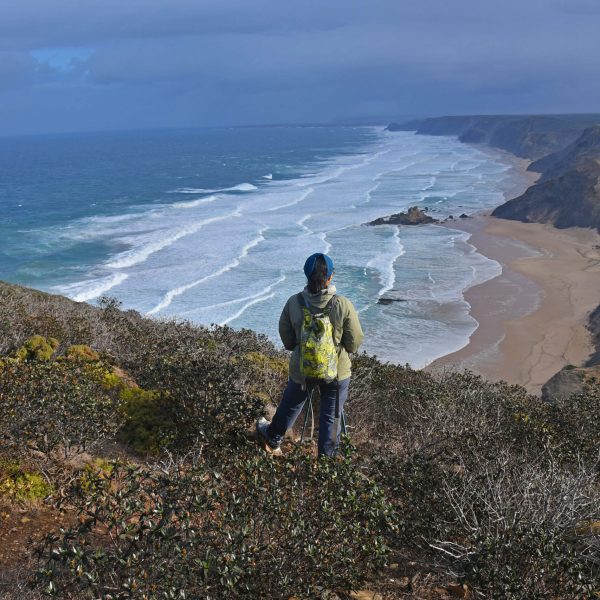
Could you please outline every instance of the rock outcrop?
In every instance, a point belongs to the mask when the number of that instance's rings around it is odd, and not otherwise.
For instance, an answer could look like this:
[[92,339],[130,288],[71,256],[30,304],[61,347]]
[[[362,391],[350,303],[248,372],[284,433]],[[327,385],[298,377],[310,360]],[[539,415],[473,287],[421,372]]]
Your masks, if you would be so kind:
[[586,383],[590,378],[600,378],[600,367],[575,367],[568,365],[562,369],[546,382],[542,388],[542,400],[548,402],[567,399],[573,395],[583,392]]
[[408,213],[401,212],[390,216],[382,217],[368,223],[368,225],[415,225],[433,223],[438,222],[438,220],[431,217],[418,207],[415,206],[408,209]]
[[575,226],[600,230],[600,156],[596,159],[590,159],[556,177],[544,181],[528,188],[524,194],[501,205],[492,212],[492,216],[526,222],[549,223],[559,228],[566,228]]
[[593,366],[600,365],[600,304],[590,315],[588,321],[588,328],[591,334],[592,339],[592,343],[595,349],[595,351],[587,361],[586,366]]
[[591,357],[589,358],[584,367],[576,367],[569,365],[565,367],[544,384],[542,388],[542,399],[549,402],[570,397],[571,395],[581,393],[584,389],[586,382],[592,378],[600,379],[600,304],[590,315],[588,319],[588,328],[591,334],[592,340],[595,350]]

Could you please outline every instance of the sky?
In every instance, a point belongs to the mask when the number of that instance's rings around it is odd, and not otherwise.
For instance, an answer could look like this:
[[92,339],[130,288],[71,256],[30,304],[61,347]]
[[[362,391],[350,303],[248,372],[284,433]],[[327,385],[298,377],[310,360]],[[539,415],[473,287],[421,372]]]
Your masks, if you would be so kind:
[[380,122],[405,116],[468,114],[600,112],[600,0],[115,0],[1,0],[0,5],[0,135],[145,128],[371,121]]

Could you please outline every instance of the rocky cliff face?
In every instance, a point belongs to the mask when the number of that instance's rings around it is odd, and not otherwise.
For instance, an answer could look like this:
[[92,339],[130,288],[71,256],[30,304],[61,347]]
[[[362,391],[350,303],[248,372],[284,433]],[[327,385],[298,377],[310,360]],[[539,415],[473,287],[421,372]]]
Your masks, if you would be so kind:
[[[529,169],[541,173],[539,182],[527,189],[525,193],[499,206],[492,214],[498,217],[528,222],[550,223],[559,228],[575,226],[600,229],[600,115],[574,115],[570,116],[534,116],[530,117],[488,116],[443,117],[388,126],[389,131],[403,130],[415,131],[419,134],[458,136],[461,141],[471,143],[483,143],[509,151],[518,156],[533,159]],[[600,306],[590,315],[588,326],[596,349],[584,367],[566,367],[547,382],[543,389],[543,397],[549,401],[581,392],[586,381],[591,377],[600,378]]]
[[496,116],[458,116],[442,117],[413,121],[402,124],[392,123],[386,128],[391,131],[415,131],[419,134],[434,135],[457,135],[461,141],[471,143],[483,143],[512,152],[518,156],[534,160],[556,151],[575,141],[585,128],[600,121],[600,117],[588,116],[519,116],[500,115]]
[[530,188],[522,195],[503,204],[492,213],[494,216],[527,222],[535,222],[550,223],[560,228],[575,226],[596,228],[600,232],[600,124],[585,129],[577,139],[559,150],[533,162],[529,168],[542,174],[539,182]]
[[550,223],[559,228],[577,227],[595,228],[600,232],[600,155],[595,159],[589,159],[558,176],[547,179],[527,189],[524,194],[503,204],[495,209],[491,215],[498,217],[526,222]]
[[542,173],[541,181],[548,180],[554,177],[562,175],[581,164],[587,161],[600,158],[600,124],[595,126],[585,129],[581,135],[572,143],[560,150],[535,161],[529,166],[529,170]]
[[596,350],[585,365],[589,367],[594,366],[600,366],[600,306],[598,306],[591,314],[589,318],[588,325],[592,338],[592,342]]

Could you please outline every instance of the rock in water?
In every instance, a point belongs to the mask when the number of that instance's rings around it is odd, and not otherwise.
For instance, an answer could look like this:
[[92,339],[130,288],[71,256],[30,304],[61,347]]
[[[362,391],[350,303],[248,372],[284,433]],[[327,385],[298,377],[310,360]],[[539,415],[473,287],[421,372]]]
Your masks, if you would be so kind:
[[438,220],[431,217],[418,207],[415,206],[410,208],[407,213],[401,212],[390,216],[382,217],[368,223],[368,225],[415,225],[433,223],[438,222]]

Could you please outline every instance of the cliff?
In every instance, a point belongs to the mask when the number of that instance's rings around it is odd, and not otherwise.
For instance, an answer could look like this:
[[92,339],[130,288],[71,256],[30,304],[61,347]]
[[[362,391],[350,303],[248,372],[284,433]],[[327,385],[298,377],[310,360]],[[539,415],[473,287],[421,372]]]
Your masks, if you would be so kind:
[[454,116],[440,117],[408,122],[403,124],[392,123],[386,128],[390,131],[414,131],[418,134],[427,135],[454,135],[466,143],[484,143],[510,152],[520,157],[534,160],[556,151],[575,141],[585,128],[600,121],[600,117],[583,115],[567,116],[527,116],[491,115],[489,116]]
[[[530,170],[541,174],[539,181],[520,196],[510,200],[495,209],[492,216],[527,222],[549,223],[559,228],[580,227],[600,229],[600,115],[514,116],[452,116],[427,119],[400,124],[390,124],[387,129],[391,131],[414,131],[418,134],[435,135],[455,135],[464,143],[482,143],[509,151],[518,156],[531,159]],[[543,389],[543,399],[555,401],[582,391],[588,378],[599,376],[600,354],[600,305],[590,316],[589,327],[596,350],[584,367],[566,367],[549,380]]]
[[467,143],[481,143],[511,152],[517,156],[533,160],[528,170],[541,173],[540,180],[523,194],[498,207],[492,214],[498,217],[526,222],[550,223],[560,228],[575,226],[600,229],[600,115],[513,116],[501,115],[497,116],[455,116],[432,118],[400,124],[390,124],[387,129],[391,131],[407,130],[426,135],[456,135],[460,141]]
[[575,226],[600,229],[600,125],[595,125],[584,130],[577,139],[563,148],[533,162],[528,169],[541,173],[540,181],[520,196],[507,202],[494,210],[493,216],[527,222],[549,223],[560,228]]
[[503,204],[495,209],[491,215],[502,218],[530,222],[549,223],[559,228],[578,227],[595,228],[600,232],[600,155],[594,159],[590,158],[583,162],[555,177],[547,178],[543,181],[528,188],[524,194]]
[[564,174],[570,170],[585,162],[596,160],[600,158],[600,125],[595,125],[584,130],[582,133],[575,141],[559,151],[549,154],[531,163],[529,170],[541,173],[540,181],[544,181]]

